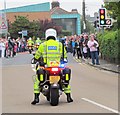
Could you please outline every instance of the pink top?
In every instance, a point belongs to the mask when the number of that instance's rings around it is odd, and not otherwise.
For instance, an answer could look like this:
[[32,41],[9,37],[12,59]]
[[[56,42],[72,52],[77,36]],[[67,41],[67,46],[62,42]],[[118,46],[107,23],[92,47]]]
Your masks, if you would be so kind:
[[15,45],[14,48],[14,52],[18,51],[17,50],[17,45]]
[[[93,51],[97,51],[97,47],[99,46],[98,42],[95,40],[93,41],[89,40],[87,46],[88,44],[88,48],[89,46],[91,53]],[[96,44],[96,46],[93,45]]]

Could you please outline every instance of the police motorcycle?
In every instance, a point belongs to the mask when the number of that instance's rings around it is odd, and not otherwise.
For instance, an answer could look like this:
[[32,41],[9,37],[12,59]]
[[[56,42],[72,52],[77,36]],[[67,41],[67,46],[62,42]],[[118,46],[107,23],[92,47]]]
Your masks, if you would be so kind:
[[27,45],[29,53],[31,54],[33,50],[33,46],[34,47],[32,43],[30,43]]
[[36,50],[38,50],[40,43],[36,43],[34,47],[35,47]]
[[[40,68],[44,70],[45,70],[45,78],[41,73],[40,77],[39,81],[40,79],[39,87],[40,85],[40,92],[46,97],[47,101],[49,101],[52,106],[57,106],[59,104],[59,100],[60,96],[64,90],[62,86],[66,85],[68,83],[64,82],[66,81],[67,78],[68,80],[68,76],[66,76],[63,74],[63,70],[65,67],[66,62],[67,64],[67,59],[66,61],[63,57],[60,62],[54,61],[55,62],[51,62],[51,66],[49,67],[48,68],[44,62],[43,63],[43,59],[42,56],[39,60],[39,61],[36,62],[36,71]],[[34,64],[34,57],[31,61],[31,64]],[[33,80],[35,80],[35,77],[37,76],[33,76]],[[63,55],[64,57],[64,52]],[[35,55],[34,53],[33,55]]]

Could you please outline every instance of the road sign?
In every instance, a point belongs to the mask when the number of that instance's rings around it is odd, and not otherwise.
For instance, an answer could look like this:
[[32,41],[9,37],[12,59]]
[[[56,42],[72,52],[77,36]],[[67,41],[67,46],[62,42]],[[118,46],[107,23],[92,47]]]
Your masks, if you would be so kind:
[[110,19],[106,19],[106,24],[107,26],[111,26],[112,24],[112,20]]
[[1,29],[7,29],[7,27],[5,23],[3,21],[0,26]]
[[27,36],[27,30],[22,30],[22,34],[23,36]]
[[7,34],[8,32],[7,21],[4,13],[0,13],[0,34]]

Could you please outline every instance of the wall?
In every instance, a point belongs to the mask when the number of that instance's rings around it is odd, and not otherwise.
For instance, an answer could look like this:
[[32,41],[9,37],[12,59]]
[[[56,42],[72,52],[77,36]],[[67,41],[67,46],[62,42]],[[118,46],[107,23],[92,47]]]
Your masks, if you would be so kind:
[[30,21],[37,20],[41,19],[39,20],[45,20],[46,19],[50,20],[51,18],[50,12],[15,12],[13,13],[7,13],[7,19],[9,19],[9,21],[14,22],[15,20],[15,16],[27,16]]

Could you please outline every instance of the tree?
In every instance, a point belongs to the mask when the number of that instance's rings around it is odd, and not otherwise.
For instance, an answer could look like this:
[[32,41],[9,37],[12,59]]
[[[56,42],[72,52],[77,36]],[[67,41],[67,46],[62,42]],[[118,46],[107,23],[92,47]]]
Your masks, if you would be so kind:
[[15,17],[16,20],[10,25],[9,31],[12,37],[16,38],[17,36],[18,38],[18,32],[22,31],[23,30],[28,30],[29,26],[29,24],[30,24],[28,19],[27,18],[22,16]]
[[8,24],[9,33],[12,35],[10,36],[16,38],[20,35],[17,33],[23,30],[27,30],[28,32],[28,37],[34,37],[32,36],[39,37],[45,37],[45,30],[49,28],[53,28],[56,29],[56,30],[59,36],[60,32],[61,34],[62,28],[61,26],[57,26],[56,23],[55,23],[51,20],[49,20],[45,19],[47,20],[32,21],[31,22],[27,19],[28,18],[23,16],[14,17],[17,19],[12,23],[10,21]]
[[105,2],[105,7],[108,11],[111,18],[112,17],[114,19],[116,19],[118,24],[118,28],[120,28],[120,1],[118,2]]
[[39,33],[41,33],[40,37],[41,35],[41,37],[45,37],[45,34],[44,34],[46,30],[46,29],[50,28],[54,28],[57,32],[59,36],[60,32],[61,34],[62,28],[61,26],[57,26],[57,25],[53,20],[49,20],[45,19],[47,20],[39,20],[38,24],[39,23],[40,30],[39,28]]
[[16,19],[13,23],[9,22],[8,26],[9,32],[11,35],[11,37],[17,38],[19,36],[18,33],[19,32],[23,30],[27,30],[28,32],[28,36],[33,37],[31,36],[36,36],[36,32],[38,28],[38,26],[36,22],[35,21],[31,22],[27,19],[27,17],[22,16],[18,16],[14,18]]

